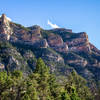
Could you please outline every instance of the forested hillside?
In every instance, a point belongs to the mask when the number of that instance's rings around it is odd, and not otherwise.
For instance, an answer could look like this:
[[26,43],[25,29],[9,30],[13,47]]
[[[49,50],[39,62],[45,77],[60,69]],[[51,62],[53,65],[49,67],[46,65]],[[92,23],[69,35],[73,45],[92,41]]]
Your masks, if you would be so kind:
[[22,71],[17,70],[10,72],[0,72],[0,100],[93,100],[93,96],[90,91],[90,89],[86,86],[86,82],[83,78],[76,74],[77,73],[73,71],[69,76],[65,78],[67,80],[63,80],[61,83],[57,78],[59,77],[55,77],[55,75],[50,73],[49,69],[45,64],[41,58],[39,58],[37,62],[36,67],[33,73],[29,74],[28,76],[24,76],[24,73],[20,72]]

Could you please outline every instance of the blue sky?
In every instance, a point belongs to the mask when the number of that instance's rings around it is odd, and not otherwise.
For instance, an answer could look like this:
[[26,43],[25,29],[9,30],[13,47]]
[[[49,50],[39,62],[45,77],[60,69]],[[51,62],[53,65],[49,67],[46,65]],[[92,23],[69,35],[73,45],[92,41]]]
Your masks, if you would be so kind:
[[100,0],[0,0],[0,16],[3,12],[4,13],[9,17],[11,18],[13,22],[19,23],[25,26],[29,26],[34,25],[36,24],[41,26],[43,28],[48,29],[52,28],[47,24],[48,19],[49,20],[54,24],[56,24],[60,27],[69,28],[73,30],[73,32],[87,32],[87,33],[89,37],[90,42],[94,44],[96,47],[100,49],[100,12]]

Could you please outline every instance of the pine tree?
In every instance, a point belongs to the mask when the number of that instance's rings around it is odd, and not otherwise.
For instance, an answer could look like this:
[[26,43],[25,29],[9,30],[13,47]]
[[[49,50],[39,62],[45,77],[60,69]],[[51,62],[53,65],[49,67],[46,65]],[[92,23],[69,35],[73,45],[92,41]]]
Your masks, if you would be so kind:
[[40,57],[37,61],[36,66],[36,68],[34,72],[40,74],[40,75],[44,75],[49,73],[48,67],[47,67],[44,62]]

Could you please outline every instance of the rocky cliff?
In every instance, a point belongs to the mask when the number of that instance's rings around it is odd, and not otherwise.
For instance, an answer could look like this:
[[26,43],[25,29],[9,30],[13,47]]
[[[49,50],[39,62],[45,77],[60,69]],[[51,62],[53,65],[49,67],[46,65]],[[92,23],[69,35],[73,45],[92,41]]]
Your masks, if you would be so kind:
[[33,71],[36,63],[36,59],[40,57],[44,60],[46,64],[50,67],[51,71],[58,75],[60,73],[64,75],[66,75],[69,71],[74,70],[76,70],[78,74],[79,74],[89,81],[92,80],[96,82],[97,80],[99,83],[100,79],[100,50],[99,50],[92,44],[89,41],[87,33],[83,32],[77,33],[72,32],[72,30],[71,29],[57,28],[59,29],[45,30],[41,28],[42,27],[36,25],[29,27],[25,27],[19,24],[14,23],[7,19],[7,17],[3,14],[0,18],[0,68],[1,72],[3,70],[11,71],[12,70],[19,69],[25,72],[25,73],[29,73]]
[[[5,14],[2,14],[2,15],[0,19],[0,37],[3,37],[4,39],[9,40],[10,38],[10,36],[13,32],[11,27],[10,26],[10,22],[7,18]],[[1,38],[1,39],[2,39],[3,38]]]

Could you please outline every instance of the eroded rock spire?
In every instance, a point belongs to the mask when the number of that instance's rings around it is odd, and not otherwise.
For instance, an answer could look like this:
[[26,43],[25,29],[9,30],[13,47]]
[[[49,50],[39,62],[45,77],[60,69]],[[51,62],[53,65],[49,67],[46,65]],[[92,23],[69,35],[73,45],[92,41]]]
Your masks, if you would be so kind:
[[7,15],[3,14],[2,15],[0,18],[0,34],[5,34],[7,40],[9,40],[10,36],[13,32],[11,27],[10,26],[10,22],[6,16]]

